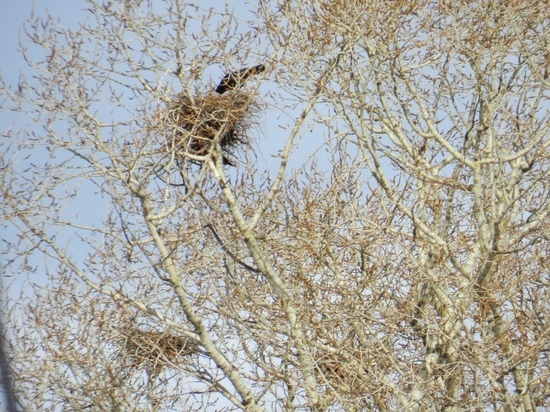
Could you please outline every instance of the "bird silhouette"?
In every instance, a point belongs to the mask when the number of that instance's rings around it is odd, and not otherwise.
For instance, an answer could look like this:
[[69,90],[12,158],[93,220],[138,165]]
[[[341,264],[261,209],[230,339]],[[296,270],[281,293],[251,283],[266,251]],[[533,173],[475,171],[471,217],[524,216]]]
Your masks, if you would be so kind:
[[265,66],[261,64],[252,67],[243,69],[226,74],[222,79],[218,85],[215,91],[219,94],[223,94],[228,91],[233,90],[241,86],[246,79],[251,76],[258,73],[265,71]]

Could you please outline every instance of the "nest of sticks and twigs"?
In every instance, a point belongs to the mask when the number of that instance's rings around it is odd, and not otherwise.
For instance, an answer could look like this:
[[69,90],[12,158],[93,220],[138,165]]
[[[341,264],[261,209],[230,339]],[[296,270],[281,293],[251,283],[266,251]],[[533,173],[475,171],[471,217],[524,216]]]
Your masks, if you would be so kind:
[[194,354],[199,352],[199,343],[188,337],[176,335],[167,332],[147,331],[138,329],[134,329],[126,334],[122,351],[123,356],[129,360],[131,366],[143,369],[150,373],[158,373],[164,368],[178,363],[182,357]]
[[232,160],[236,150],[249,144],[248,131],[256,122],[258,107],[251,92],[236,91],[226,94],[213,94],[192,97],[181,94],[159,111],[156,128],[167,137],[167,149],[170,153],[174,153],[178,161],[189,161],[195,163],[200,163],[212,156],[215,161],[220,154],[224,164],[233,165]]

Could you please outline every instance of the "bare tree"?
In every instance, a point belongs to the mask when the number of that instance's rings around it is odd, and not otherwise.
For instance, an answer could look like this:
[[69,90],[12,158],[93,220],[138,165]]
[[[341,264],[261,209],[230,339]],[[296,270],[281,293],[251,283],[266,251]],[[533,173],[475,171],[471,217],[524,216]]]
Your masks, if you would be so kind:
[[[18,398],[25,408],[44,410],[377,410],[382,411],[467,410],[532,411],[550,408],[548,357],[550,328],[548,235],[550,231],[549,134],[550,15],[544,2],[291,0],[249,2],[248,9],[215,11],[174,0],[159,5],[148,1],[122,5],[88,1],[90,17],[75,30],[65,29],[50,18],[31,20],[26,34],[29,47],[41,47],[43,58],[26,57],[36,74],[13,88],[6,86],[7,106],[28,116],[30,124],[10,131],[3,160],[2,207],[10,237],[5,243],[6,271],[14,277],[9,294],[10,357]],[[223,75],[259,64],[267,69],[221,96],[214,92]]]

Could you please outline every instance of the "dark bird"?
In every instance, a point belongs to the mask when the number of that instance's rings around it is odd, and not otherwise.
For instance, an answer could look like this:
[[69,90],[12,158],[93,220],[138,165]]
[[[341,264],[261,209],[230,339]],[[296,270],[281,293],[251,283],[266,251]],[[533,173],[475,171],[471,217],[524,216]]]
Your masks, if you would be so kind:
[[241,86],[244,81],[249,77],[255,74],[260,73],[265,71],[265,66],[260,64],[250,68],[243,69],[229,73],[224,76],[219,84],[216,89],[216,93],[222,94],[226,92],[237,88]]

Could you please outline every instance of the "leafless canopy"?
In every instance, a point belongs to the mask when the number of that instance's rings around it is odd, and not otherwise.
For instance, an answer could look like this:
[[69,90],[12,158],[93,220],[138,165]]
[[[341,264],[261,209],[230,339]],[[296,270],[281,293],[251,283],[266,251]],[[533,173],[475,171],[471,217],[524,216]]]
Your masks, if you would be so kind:
[[[2,142],[1,179],[8,326],[7,353],[18,399],[24,410],[165,411],[470,411],[527,412],[550,410],[550,77],[550,9],[545,1],[455,0],[273,0],[230,2],[221,9],[218,1],[147,0],[122,2],[87,0],[83,19],[67,23],[36,13],[26,26],[21,48],[29,66],[19,78],[1,82],[4,113],[16,115]],[[267,70],[246,80],[244,87],[218,94],[214,91],[223,76],[262,62]]]

